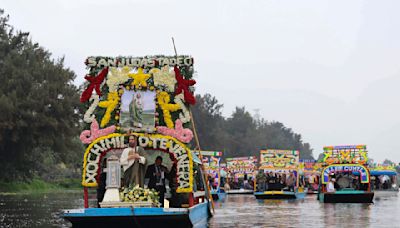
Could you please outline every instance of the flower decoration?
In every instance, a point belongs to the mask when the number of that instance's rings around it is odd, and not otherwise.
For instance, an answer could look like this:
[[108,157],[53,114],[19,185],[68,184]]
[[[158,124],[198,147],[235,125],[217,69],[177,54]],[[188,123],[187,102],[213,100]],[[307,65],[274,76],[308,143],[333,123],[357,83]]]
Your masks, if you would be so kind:
[[188,109],[184,103],[183,100],[184,100],[184,96],[183,93],[182,93],[174,97],[174,102],[180,106],[182,110],[182,113],[179,114],[179,119],[183,122],[181,123],[186,123],[190,121],[190,114]]
[[160,134],[171,136],[176,138],[182,142],[187,143],[188,143],[192,140],[193,136],[193,132],[189,129],[187,128],[183,128],[182,120],[178,119],[175,122],[175,129],[171,129],[167,127],[162,126],[158,126],[157,128],[157,132],[162,133]]
[[143,73],[143,68],[139,67],[137,73],[129,74],[127,75],[132,78],[133,78],[133,80],[132,84],[135,88],[136,89],[140,87],[147,87],[147,82],[146,82],[150,77],[152,75]]
[[130,79],[129,74],[131,68],[127,66],[126,66],[119,70],[119,69],[115,67],[111,67],[110,70],[109,74],[108,74],[106,83],[109,88],[109,92],[114,92],[118,90],[119,86],[119,85],[124,83]]
[[102,94],[100,89],[101,85],[105,78],[108,72],[108,67],[104,68],[103,68],[100,73],[96,76],[95,77],[88,75],[85,76],[85,78],[90,84],[82,94],[80,100],[81,102],[85,102],[89,100],[92,94],[93,90],[95,90],[98,95],[101,96]]
[[178,85],[176,89],[175,94],[179,94],[183,92],[184,94],[184,98],[186,102],[192,105],[194,105],[196,102],[195,98],[189,89],[189,86],[193,86],[196,82],[195,80],[190,80],[184,79],[180,72],[179,68],[176,65],[174,68],[175,73],[175,77]]
[[95,118],[95,115],[93,113],[97,106],[98,106],[99,102],[99,95],[95,94],[92,94],[91,98],[88,100],[91,101],[93,100],[93,102],[85,113],[84,116],[83,120],[87,123],[91,123]]
[[178,104],[170,104],[170,97],[168,93],[163,91],[157,94],[157,99],[158,103],[161,108],[163,112],[163,115],[164,121],[169,129],[174,127],[174,125],[172,121],[170,112],[172,112],[176,111],[180,109],[180,105]]
[[159,206],[159,195],[157,191],[153,189],[143,188],[139,187],[139,184],[134,187],[126,188],[122,188],[120,194],[120,198],[125,202],[150,202],[154,205]]
[[101,127],[104,127],[110,121],[111,115],[111,114],[117,106],[119,104],[120,98],[117,91],[113,92],[109,92],[107,96],[107,100],[99,102],[99,104],[98,106],[102,108],[106,108],[106,111],[101,121]]
[[94,119],[91,124],[90,126],[90,130],[84,130],[80,135],[80,140],[85,144],[89,144],[93,142],[96,139],[100,137],[108,135],[115,132],[116,128],[114,125],[108,127],[103,129],[99,129],[99,125],[96,119]]
[[150,70],[150,73],[153,74],[154,81],[154,85],[160,87],[160,86],[164,86],[166,87],[166,91],[173,92],[174,92],[175,88],[176,80],[174,73],[169,70],[169,66],[167,65],[163,67],[162,66],[161,70],[157,68],[152,68],[154,69]]

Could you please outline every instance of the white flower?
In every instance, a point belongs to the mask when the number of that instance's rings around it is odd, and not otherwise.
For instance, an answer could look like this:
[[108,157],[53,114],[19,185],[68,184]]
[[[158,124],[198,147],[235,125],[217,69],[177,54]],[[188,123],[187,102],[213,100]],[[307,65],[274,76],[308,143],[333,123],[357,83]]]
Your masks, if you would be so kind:
[[109,74],[108,72],[106,84],[109,88],[109,92],[116,92],[120,84],[122,84],[129,80],[130,78],[128,75],[131,70],[131,68],[127,66],[124,67],[121,68],[123,69],[119,69],[115,67],[110,67]]
[[160,87],[161,86],[165,86],[167,91],[172,92],[176,91],[175,90],[175,85],[177,82],[176,80],[174,71],[170,71],[169,68],[169,66],[165,65],[167,66],[162,67],[161,70],[157,68],[154,68],[150,70],[150,73],[153,74],[154,84],[154,86]]

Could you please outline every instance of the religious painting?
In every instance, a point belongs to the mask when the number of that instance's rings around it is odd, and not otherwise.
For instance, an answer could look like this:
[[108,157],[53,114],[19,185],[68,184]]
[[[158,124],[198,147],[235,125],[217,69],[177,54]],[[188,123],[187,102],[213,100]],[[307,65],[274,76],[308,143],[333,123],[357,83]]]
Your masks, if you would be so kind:
[[120,126],[124,131],[143,132],[153,132],[155,128],[155,122],[156,102],[155,104],[156,92],[154,91],[140,91],[128,90],[124,89],[124,92],[121,97],[120,122]]

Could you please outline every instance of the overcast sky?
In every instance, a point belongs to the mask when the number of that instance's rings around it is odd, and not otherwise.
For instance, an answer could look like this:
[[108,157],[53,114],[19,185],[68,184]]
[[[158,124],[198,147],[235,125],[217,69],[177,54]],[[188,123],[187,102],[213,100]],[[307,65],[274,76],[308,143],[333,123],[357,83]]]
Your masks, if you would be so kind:
[[236,106],[245,106],[253,115],[255,109],[260,109],[260,115],[267,120],[281,122],[303,136],[305,142],[311,143],[316,157],[325,145],[366,144],[371,157],[377,160],[390,159],[399,163],[400,123],[400,1],[337,0],[333,1],[279,0],[245,0],[235,1],[203,0],[199,1],[149,0],[136,1],[120,0],[60,0],[34,1],[2,0],[1,6],[10,16],[10,23],[20,30],[30,32],[32,39],[51,51],[55,57],[65,56],[65,64],[77,73],[77,84],[82,83],[86,70],[83,62],[87,56],[95,55],[116,56],[120,55],[139,56],[154,54],[174,55],[170,37],[175,36],[178,54],[191,54],[195,59],[195,68],[197,72],[197,94],[211,93],[224,105],[223,115],[229,116]]

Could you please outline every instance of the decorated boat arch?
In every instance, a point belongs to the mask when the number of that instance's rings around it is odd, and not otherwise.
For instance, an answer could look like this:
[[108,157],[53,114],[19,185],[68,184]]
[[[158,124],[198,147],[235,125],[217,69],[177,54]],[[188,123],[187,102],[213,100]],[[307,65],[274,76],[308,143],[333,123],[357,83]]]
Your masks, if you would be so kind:
[[116,149],[123,149],[127,147],[127,136],[134,135],[138,137],[138,145],[147,150],[159,150],[168,153],[173,161],[177,166],[177,177],[178,187],[176,191],[180,193],[193,191],[193,160],[191,151],[187,146],[173,137],[157,134],[131,133],[130,135],[114,133],[109,135],[99,138],[92,142],[87,148],[84,157],[82,184],[85,187],[98,187],[98,180],[101,164],[101,162],[107,154],[107,153]]
[[246,189],[244,185],[245,179],[247,178],[246,182],[250,179],[254,180],[255,176],[255,172],[257,167],[257,163],[258,159],[254,156],[250,156],[246,157],[239,157],[227,158],[225,159],[226,165],[226,169],[228,172],[228,181],[230,186],[229,194],[250,194],[254,191],[250,186]]
[[[190,111],[190,106],[195,104],[194,86],[196,82],[193,78],[193,58],[187,55],[175,56],[168,56],[158,55],[154,56],[135,57],[127,56],[112,57],[92,56],[87,58],[85,63],[89,72],[85,77],[86,81],[80,100],[86,107],[82,122],[85,129],[80,133],[80,139],[86,147],[83,157],[82,182],[84,189],[84,210],[78,213],[74,210],[66,212],[63,216],[75,225],[92,225],[108,222],[114,224],[137,226],[153,226],[158,224],[180,226],[194,225],[207,219],[210,214],[209,199],[207,192],[207,182],[202,182],[203,178],[194,175],[204,175],[201,161],[194,155],[190,149],[194,144],[195,135],[192,117]],[[160,207],[162,199],[159,204],[156,196],[160,194],[159,190],[152,190],[138,184],[132,189],[123,189],[121,185],[123,173],[122,169],[118,162],[126,148],[131,148],[129,142],[130,138],[134,138],[136,145],[144,151],[139,159],[146,170],[160,157],[165,168],[166,175],[162,174],[162,178],[168,178],[171,191],[168,197],[170,207],[175,207],[183,209],[178,211]],[[88,188],[104,189],[107,184],[105,197],[97,195],[101,208],[89,208],[88,195]],[[135,208],[126,215],[125,207]],[[110,201],[110,196],[116,196],[119,200]],[[101,177],[106,176],[107,182]]]

